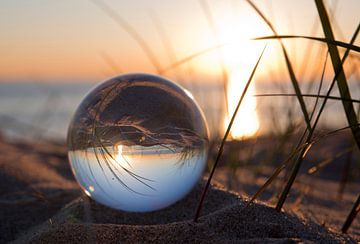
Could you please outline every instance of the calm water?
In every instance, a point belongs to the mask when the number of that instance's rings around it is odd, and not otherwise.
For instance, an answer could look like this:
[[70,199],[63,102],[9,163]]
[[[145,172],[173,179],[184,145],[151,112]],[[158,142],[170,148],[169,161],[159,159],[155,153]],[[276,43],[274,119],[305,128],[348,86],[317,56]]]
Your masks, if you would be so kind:
[[[75,110],[82,99],[95,84],[14,84],[0,83],[0,127],[7,135],[34,138],[48,138],[65,139],[68,125]],[[288,116],[293,115],[298,121],[302,119],[296,99],[297,98],[272,97],[262,97],[257,99],[257,113],[260,124],[260,133],[265,133],[270,132],[278,126],[283,127],[286,125]],[[183,84],[184,87],[191,91],[203,110],[208,122],[211,134],[213,135],[219,132],[219,128],[223,130],[224,110],[224,97],[221,85],[203,85],[191,86]],[[341,103],[337,101],[330,101],[321,120],[321,125],[333,128],[338,128],[346,125],[346,121]],[[272,85],[256,86],[255,93],[259,94],[266,93],[293,93],[291,86],[284,86],[280,89],[279,87]],[[350,90],[352,91],[353,98],[359,98],[359,92],[357,86]],[[306,101],[309,106],[313,104],[314,98],[307,98]],[[337,91],[332,94],[337,96]]]

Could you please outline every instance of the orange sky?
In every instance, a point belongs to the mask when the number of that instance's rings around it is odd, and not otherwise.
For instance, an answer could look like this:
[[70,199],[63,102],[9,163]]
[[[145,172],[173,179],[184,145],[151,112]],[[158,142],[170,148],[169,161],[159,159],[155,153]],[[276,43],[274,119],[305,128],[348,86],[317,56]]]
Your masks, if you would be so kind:
[[[65,82],[82,81],[94,82],[105,79],[118,73],[138,71],[156,73],[155,69],[136,41],[102,10],[91,1],[83,0],[76,1],[14,0],[3,0],[0,4],[0,81],[32,81],[53,82],[61,80]],[[244,0],[225,1],[207,0],[214,20],[217,37],[215,38],[199,1],[167,1],[163,0],[147,1],[121,1],[103,0],[131,25],[146,42],[163,69],[172,62],[214,45],[218,42],[234,43],[221,51],[221,55],[215,51],[201,56],[165,75],[204,80],[217,80],[220,76],[219,56],[223,57],[227,69],[251,66],[264,45],[264,41],[255,43],[243,41],[247,38],[271,34],[268,28]],[[297,1],[293,0],[275,0],[271,1],[254,1],[266,14],[280,34],[312,35],[311,31],[314,21],[318,21],[315,5],[312,0]],[[340,0],[336,5],[334,29],[339,40],[348,41],[360,20],[360,0]],[[263,61],[259,69],[259,76],[263,78],[275,72],[281,80],[285,74],[282,56],[278,51],[276,42],[270,42]],[[286,41],[294,67],[300,65],[304,56],[313,64],[319,60],[316,51],[310,54],[306,53],[307,41],[300,40],[296,41]],[[324,1],[329,9],[335,6],[335,1]],[[323,36],[319,25],[315,35]],[[324,44],[315,43],[314,51]],[[168,42],[164,45],[165,38],[160,35],[166,35]],[[159,21],[154,22],[154,14]],[[358,39],[355,44],[360,44]],[[158,31],[162,28],[163,32]]]

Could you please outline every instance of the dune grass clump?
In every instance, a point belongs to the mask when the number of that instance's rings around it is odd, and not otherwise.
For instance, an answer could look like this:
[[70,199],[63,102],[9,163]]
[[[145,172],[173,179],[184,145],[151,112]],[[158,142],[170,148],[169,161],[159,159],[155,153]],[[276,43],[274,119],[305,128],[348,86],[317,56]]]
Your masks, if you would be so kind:
[[[277,32],[271,21],[252,0],[245,0],[265,23],[272,32],[273,36],[253,38],[256,41],[274,39],[278,40],[294,92],[290,94],[285,92],[274,94],[257,94],[257,97],[295,97],[301,112],[303,123],[293,120],[293,113],[292,108],[282,113],[288,113],[288,126],[282,133],[280,129],[278,136],[281,142],[277,151],[283,151],[288,152],[283,159],[260,189],[254,194],[249,203],[253,202],[268,187],[277,180],[281,172],[286,171],[285,178],[280,184],[281,189],[274,208],[280,212],[285,203],[302,166],[304,160],[313,145],[324,138],[346,129],[350,130],[354,139],[354,143],[360,150],[360,130],[358,121],[359,111],[355,111],[355,104],[360,107],[359,99],[353,99],[351,95],[348,82],[343,66],[352,52],[356,54],[360,53],[360,47],[353,45],[360,29],[359,24],[349,42],[340,41],[335,38],[327,10],[322,0],[314,0],[324,37],[293,35],[282,35]],[[162,75],[205,54],[222,48],[228,44],[220,43],[215,25],[215,21],[206,0],[199,1],[216,41],[216,45],[199,51],[182,58],[175,60],[170,40],[164,40],[165,49],[172,58],[172,63],[163,68],[153,51],[143,37],[125,20],[110,7],[100,0],[91,0],[130,35],[143,51],[154,67],[157,73]],[[318,84],[316,93],[303,92],[298,78],[294,69],[301,69],[304,74],[306,64],[300,67],[294,66],[282,39],[302,39],[322,43],[327,48],[320,79],[313,77],[308,87],[308,91]],[[320,119],[324,113],[328,100],[333,101],[341,101],[347,121],[346,127],[318,136],[317,131]],[[245,95],[262,56],[261,54],[244,89],[222,139],[209,175],[208,181],[200,198],[194,219],[196,222],[200,214],[206,193],[220,160],[224,147],[240,105]],[[353,207],[345,221],[341,231],[346,232],[360,210],[360,196],[355,200]],[[334,75],[332,81],[325,94],[323,94],[325,69],[330,61],[332,66]],[[220,53],[219,56],[225,97],[227,93],[228,74]],[[324,165],[328,165],[333,160],[327,160],[326,163],[321,163],[317,166],[308,171],[311,174],[321,169]],[[291,150],[281,150],[289,147],[286,145],[291,142],[290,137],[297,134],[295,146],[290,146]],[[305,98],[312,98],[316,100],[311,107],[305,102]],[[345,184],[350,165],[348,166],[341,184]],[[341,58],[338,48],[346,48],[345,52]],[[216,145],[219,137],[215,136],[210,144]],[[331,95],[337,85],[339,96]],[[356,148],[352,148],[341,155],[352,152]],[[226,98],[224,101],[227,112],[228,107]],[[163,40],[167,35],[162,31]],[[357,71],[356,64],[352,72]],[[269,153],[274,155],[278,153]]]
[[[330,94],[336,80],[340,93],[340,97],[335,98],[342,101],[345,113],[349,124],[348,128],[350,128],[359,149],[359,126],[356,113],[353,106],[353,102],[359,102],[352,100],[344,71],[342,66],[351,50],[359,52],[359,47],[353,45],[359,31],[360,24],[354,34],[349,44],[335,40],[326,10],[322,1],[317,0],[316,4],[326,38],[322,38],[298,36],[278,36],[278,35],[271,23],[253,2],[248,0],[248,2],[261,17],[273,32],[275,36],[269,38],[279,38],[288,70],[295,92],[293,95],[297,97],[303,113],[307,128],[300,140],[296,149],[282,165],[276,169],[274,173],[259,191],[253,197],[250,202],[256,199],[256,198],[293,159],[295,161],[288,179],[276,205],[276,209],[280,211],[283,205],[299,171],[302,162],[310,148],[313,142],[311,141],[320,117],[328,99],[334,99]],[[311,95],[317,98],[311,117],[315,114],[315,109],[319,98],[324,98],[323,102],[312,126],[310,123],[310,119],[304,102],[303,97],[308,96],[301,93],[300,88],[284,45],[281,41],[281,38],[306,38],[312,40],[325,42],[328,46],[328,51],[330,55],[335,75],[332,83],[326,95],[325,96],[319,95],[324,74],[324,69],[323,69],[321,81],[317,95]],[[353,207],[342,228],[342,232],[346,232],[359,211],[359,202],[360,194],[358,198],[355,202]],[[210,182],[214,171],[222,152],[223,145],[228,133],[231,128],[232,123],[230,122],[219,150],[217,158],[215,162],[214,167],[210,174],[208,183]],[[197,220],[206,190],[206,187],[199,202],[199,206],[195,216],[195,221]],[[341,61],[337,46],[346,47],[347,49]],[[236,116],[237,109],[232,116]],[[257,38],[260,40],[265,38]],[[324,66],[326,66],[326,60]]]

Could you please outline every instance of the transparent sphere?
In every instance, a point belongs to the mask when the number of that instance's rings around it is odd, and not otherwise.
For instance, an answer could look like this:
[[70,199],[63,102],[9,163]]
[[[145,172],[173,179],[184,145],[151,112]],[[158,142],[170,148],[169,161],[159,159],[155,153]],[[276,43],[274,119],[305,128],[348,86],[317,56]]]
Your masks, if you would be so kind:
[[176,84],[161,77],[145,74],[128,74],[113,78],[104,82],[92,90],[83,100],[77,110],[70,124],[68,132],[68,154],[72,170],[78,182],[88,196],[100,203],[113,208],[126,211],[141,212],[152,211],[166,207],[176,202],[186,195],[198,181],[202,174],[206,161],[208,149],[208,131],[206,122],[202,112],[190,93]]

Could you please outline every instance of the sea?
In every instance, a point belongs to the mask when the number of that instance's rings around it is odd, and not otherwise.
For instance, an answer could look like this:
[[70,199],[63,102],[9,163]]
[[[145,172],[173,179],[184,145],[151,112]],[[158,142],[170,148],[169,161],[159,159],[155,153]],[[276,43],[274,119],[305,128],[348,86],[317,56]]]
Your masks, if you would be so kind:
[[[65,140],[69,123],[77,107],[88,92],[98,84],[88,83],[64,83],[60,84],[48,83],[12,83],[1,82],[0,87],[0,132],[11,138],[36,139]],[[255,113],[259,124],[258,135],[278,132],[285,129],[292,124],[295,126],[304,125],[300,108],[295,96],[253,96],[268,94],[294,94],[293,89],[290,83],[280,82],[276,84],[267,84],[255,85],[254,94],[247,95],[256,101]],[[222,84],[205,84],[203,82],[196,85],[188,83],[180,84],[191,92],[204,113],[207,120],[211,136],[220,136],[224,133],[226,112],[225,105],[225,97]],[[330,99],[318,125],[324,128],[337,129],[346,126],[346,118],[340,101]],[[308,106],[310,115],[316,99],[308,97],[304,99]],[[360,98],[359,86],[354,84],[351,90],[354,99]],[[307,87],[302,87],[303,93],[313,94],[317,92],[315,88],[306,91]],[[245,122],[248,116],[241,115],[238,123]],[[336,89],[331,95],[338,96]],[[325,84],[322,93],[328,89]],[[319,98],[318,107],[323,100]]]

